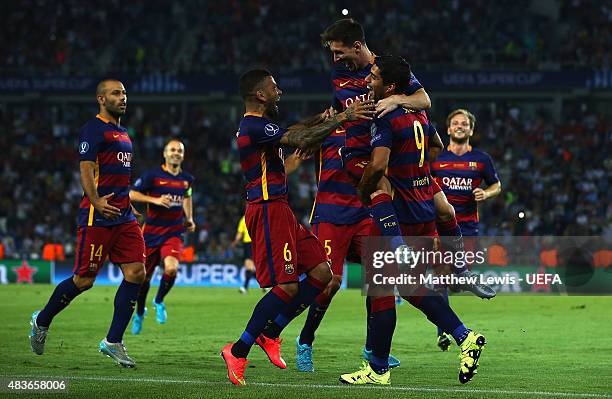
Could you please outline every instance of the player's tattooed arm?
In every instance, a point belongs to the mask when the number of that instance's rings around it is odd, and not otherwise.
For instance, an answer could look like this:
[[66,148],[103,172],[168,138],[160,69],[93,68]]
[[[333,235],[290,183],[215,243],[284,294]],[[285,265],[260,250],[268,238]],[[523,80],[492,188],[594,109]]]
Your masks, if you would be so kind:
[[106,218],[111,219],[115,219],[121,215],[120,209],[109,204],[108,201],[114,196],[114,192],[101,197],[98,194],[95,182],[94,173],[96,165],[93,161],[80,161],[80,176],[81,184],[85,193],[89,199],[94,208]]
[[362,177],[358,185],[358,190],[361,200],[364,205],[369,205],[372,194],[380,190],[384,192],[390,193],[390,189],[388,181],[384,176],[386,168],[387,168],[391,150],[387,147],[375,147],[372,152],[370,161],[364,170]]
[[425,110],[431,108],[431,101],[429,96],[425,90],[422,88],[410,95],[400,94],[395,94],[380,100],[377,104],[376,109],[379,118],[396,109],[400,106],[408,109],[419,110]]
[[291,126],[281,139],[280,144],[291,146],[306,150],[312,150],[319,146],[323,141],[333,130],[344,122],[353,121],[360,119],[370,120],[375,113],[373,101],[365,101],[363,102],[355,102],[341,113],[330,117],[326,120],[313,126],[307,127],[301,124]]

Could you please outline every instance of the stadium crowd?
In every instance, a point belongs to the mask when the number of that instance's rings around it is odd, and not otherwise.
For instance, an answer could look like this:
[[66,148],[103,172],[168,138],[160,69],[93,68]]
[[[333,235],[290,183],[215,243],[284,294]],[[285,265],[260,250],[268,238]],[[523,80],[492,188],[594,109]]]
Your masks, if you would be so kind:
[[[497,103],[494,112],[488,106],[472,109],[478,118],[473,144],[492,156],[502,182],[502,194],[480,207],[483,235],[612,235],[612,211],[611,190],[612,160],[604,149],[612,144],[612,124],[610,119],[581,106],[567,105],[563,113],[570,116],[557,123],[544,111],[528,114],[524,107]],[[25,105],[0,107],[0,147],[7,149],[0,164],[0,237],[6,256],[40,255],[44,242],[63,243],[67,257],[73,252],[76,214],[82,193],[78,178],[77,133],[80,126],[96,112],[94,106],[73,105],[55,106]],[[243,208],[243,184],[234,137],[237,123],[200,105],[190,105],[184,113],[170,105],[161,113],[157,105],[132,105],[123,122],[128,127],[135,146],[134,162],[136,175],[161,162],[161,147],[170,136],[181,136],[186,144],[185,169],[195,175],[194,194],[194,210],[197,229],[186,242],[194,246],[200,259],[211,261],[234,258],[230,243]],[[316,187],[313,162],[309,161],[291,176],[290,200],[299,218],[307,224]],[[432,117],[445,140],[445,109],[432,110]]]
[[[81,76],[104,73],[165,71],[191,73],[241,72],[255,63],[263,63],[275,72],[329,71],[329,59],[320,52],[319,34],[328,22],[339,18],[342,7],[332,2],[298,0],[288,5],[282,1],[208,1],[172,2],[157,0],[142,2],[100,1],[84,2],[72,0],[58,2],[27,0],[3,3],[0,15],[0,31],[5,38],[0,45],[0,64],[5,72],[16,74],[35,74]],[[362,22],[366,32],[378,32],[367,40],[374,51],[394,53],[418,59],[426,69],[451,65],[465,69],[490,68],[502,63],[514,68],[564,68],[609,66],[612,59],[612,23],[612,8],[609,3],[584,0],[519,1],[415,0],[399,2],[388,0],[346,3],[351,15]],[[112,26],[112,33],[92,26]],[[264,37],[253,32],[267,32]]]

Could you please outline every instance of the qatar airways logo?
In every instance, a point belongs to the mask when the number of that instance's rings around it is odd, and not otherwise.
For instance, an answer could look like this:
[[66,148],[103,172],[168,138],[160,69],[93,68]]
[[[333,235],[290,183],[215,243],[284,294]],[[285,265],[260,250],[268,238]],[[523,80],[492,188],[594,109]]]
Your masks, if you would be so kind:
[[131,163],[132,153],[128,152],[118,152],[117,155],[117,160],[123,164],[123,166],[127,168],[131,166]]
[[371,99],[371,92],[370,92],[352,97],[347,98],[344,102],[344,106],[345,110],[347,108],[356,101],[360,101],[361,102],[366,101]]
[[472,184],[473,178],[453,177],[443,177],[442,180],[443,185],[450,189],[456,190],[460,190],[471,191],[472,189]]

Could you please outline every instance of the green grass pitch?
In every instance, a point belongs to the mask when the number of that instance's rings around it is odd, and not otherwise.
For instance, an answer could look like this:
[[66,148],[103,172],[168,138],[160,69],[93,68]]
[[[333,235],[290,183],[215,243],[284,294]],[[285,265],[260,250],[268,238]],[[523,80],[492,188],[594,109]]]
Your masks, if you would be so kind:
[[406,303],[398,307],[398,321],[393,343],[393,353],[403,361],[401,367],[392,371],[392,385],[388,387],[354,387],[338,383],[338,374],[355,371],[359,367],[364,338],[364,299],[357,290],[342,290],[334,300],[317,336],[314,352],[316,372],[300,373],[295,370],[295,338],[304,321],[304,314],[284,330],[284,357],[288,364],[287,371],[272,366],[258,346],[253,348],[246,373],[247,387],[233,387],[227,379],[225,366],[218,353],[223,345],[239,336],[261,292],[253,289],[248,295],[239,295],[236,289],[175,287],[167,298],[169,319],[166,325],[157,325],[151,308],[140,336],[132,336],[128,331],[124,339],[129,353],[138,363],[137,369],[122,369],[97,351],[98,343],[106,334],[112,315],[112,305],[116,287],[95,287],[78,298],[54,320],[43,356],[37,356],[30,351],[28,340],[30,314],[45,303],[53,288],[49,285],[27,286],[0,286],[0,377],[69,377],[69,391],[44,397],[117,398],[121,397],[172,398],[198,397],[207,398],[401,398],[599,398],[612,397],[612,300],[607,297],[501,296],[491,301],[482,301],[470,296],[451,297],[451,303],[466,325],[483,333],[489,342],[482,355],[479,372],[471,382],[463,386],[457,380],[457,347],[453,345],[450,352],[442,353],[436,348],[434,327],[417,311]]

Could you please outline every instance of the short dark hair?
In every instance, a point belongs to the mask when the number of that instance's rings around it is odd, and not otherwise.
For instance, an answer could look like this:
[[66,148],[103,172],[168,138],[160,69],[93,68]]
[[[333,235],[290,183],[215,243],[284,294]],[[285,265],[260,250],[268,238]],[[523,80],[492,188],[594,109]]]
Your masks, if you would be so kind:
[[320,36],[322,45],[327,46],[330,41],[340,41],[345,45],[351,47],[354,42],[358,41],[365,44],[365,36],[363,26],[350,17],[345,19],[341,19],[328,26]]
[[405,59],[399,56],[387,55],[375,57],[374,64],[379,68],[381,77],[385,85],[389,85],[393,83],[396,85],[395,93],[401,93],[408,94],[412,73],[410,65]]
[[256,91],[258,87],[263,81],[263,80],[269,76],[272,76],[268,70],[262,69],[254,69],[248,71],[241,75],[239,82],[239,89],[241,96],[245,99],[251,96],[254,96]]

